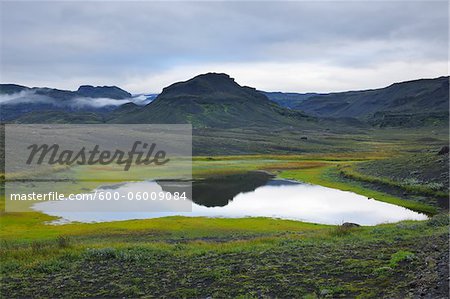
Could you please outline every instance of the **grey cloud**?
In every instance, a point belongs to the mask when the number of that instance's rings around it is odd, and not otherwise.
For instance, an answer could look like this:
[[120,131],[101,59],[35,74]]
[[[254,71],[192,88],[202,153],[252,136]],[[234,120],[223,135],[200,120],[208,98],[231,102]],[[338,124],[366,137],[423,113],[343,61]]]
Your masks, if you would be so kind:
[[153,75],[181,65],[193,65],[229,63],[297,62],[330,64],[334,66],[365,67],[387,62],[417,61],[428,62],[447,60],[448,29],[448,2],[442,2],[284,2],[95,2],[2,2],[2,81],[25,81],[19,83],[36,82],[39,77],[49,81],[47,85],[70,88],[65,85],[83,78],[90,84],[119,84],[128,78]]

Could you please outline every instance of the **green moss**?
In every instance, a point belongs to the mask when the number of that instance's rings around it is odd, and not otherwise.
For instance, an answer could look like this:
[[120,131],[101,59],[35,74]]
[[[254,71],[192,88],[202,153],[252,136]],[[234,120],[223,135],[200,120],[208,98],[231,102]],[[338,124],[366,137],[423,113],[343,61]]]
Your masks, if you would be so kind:
[[412,261],[412,260],[415,256],[415,254],[409,251],[400,250],[395,253],[391,255],[391,260],[390,258],[389,266],[392,268],[398,267],[399,263],[406,261]]

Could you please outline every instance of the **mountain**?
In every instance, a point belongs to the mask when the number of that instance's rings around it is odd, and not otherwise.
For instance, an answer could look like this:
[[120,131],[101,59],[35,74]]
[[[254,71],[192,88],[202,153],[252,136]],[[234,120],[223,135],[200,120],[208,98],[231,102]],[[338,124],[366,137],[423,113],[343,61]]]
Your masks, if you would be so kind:
[[94,87],[90,85],[83,85],[78,88],[77,93],[78,95],[86,97],[97,98],[123,99],[130,98],[132,97],[132,95],[126,91],[118,87],[114,86],[100,86]]
[[53,98],[60,100],[65,100],[77,97],[100,98],[119,99],[123,99],[130,98],[133,96],[126,91],[116,86],[99,86],[83,85],[79,87],[77,91],[63,90],[45,87],[30,87],[14,84],[0,84],[0,95],[11,95],[25,91],[29,91],[35,94],[47,96]]
[[130,96],[127,92],[117,87],[95,87],[83,84],[77,91],[70,91],[47,88],[30,88],[25,86],[10,84],[0,84],[0,120],[12,122],[45,122],[134,123],[191,123],[195,129],[212,128],[220,129],[252,127],[270,130],[288,128],[316,129],[327,128],[367,128],[368,125],[380,127],[393,126],[401,127],[434,126],[448,126],[449,76],[432,79],[423,79],[393,84],[385,88],[324,94],[307,93],[303,94],[263,92],[250,87],[241,86],[226,74],[216,73],[209,73],[197,76],[189,80],[173,84],[163,89],[162,93],[156,96],[143,94],[124,99],[104,98]]
[[273,92],[269,92],[261,91],[261,93],[262,93],[266,96],[272,101],[280,105],[281,106],[292,109],[304,101],[314,96],[319,95],[318,93],[295,93]]
[[14,84],[0,84],[0,95],[5,94],[10,94],[19,93],[21,92],[29,89],[30,88],[25,86]]
[[[29,87],[13,84],[0,84],[0,106],[1,110],[0,117],[0,121],[11,121],[30,113],[38,113],[51,111],[63,113],[76,112],[94,112],[102,114],[109,112],[115,109],[120,105],[125,103],[132,98],[131,94],[115,86],[111,86],[95,87],[87,85],[80,86],[77,91],[62,90],[58,89],[43,87]],[[144,103],[150,101],[145,99],[138,99]],[[43,116],[36,115],[31,118],[42,118]]]
[[[108,123],[113,119],[124,114],[132,114],[139,110],[142,107],[131,102],[122,105],[111,111],[103,111],[99,110],[95,111],[90,111],[86,110],[80,111],[55,110],[55,108],[51,108],[37,111],[31,111],[28,113],[23,114],[15,118],[11,119],[4,118],[3,122],[12,123],[37,124],[50,124],[54,123],[63,124],[93,124]],[[8,106],[5,111],[2,111],[5,115],[9,113]]]
[[104,118],[101,114],[92,112],[81,112],[77,111],[71,112],[63,111],[45,110],[47,111],[32,112],[21,116],[12,122],[16,123],[35,124],[100,124],[105,122]]
[[131,114],[125,113],[112,119],[111,122],[118,123],[190,123],[196,128],[224,128],[258,126],[268,127],[273,126],[299,126],[306,121],[310,121],[314,119],[299,112],[284,108],[269,100],[265,95],[250,87],[241,86],[228,75],[220,73],[207,73],[193,78],[187,81],[175,83],[163,89],[162,93],[158,95],[156,99],[138,111]]
[[441,77],[433,79],[423,79],[404,82],[396,83],[384,88],[379,89],[333,93],[322,95],[315,95],[297,104],[293,108],[318,117],[351,117],[366,121],[372,124],[380,126],[414,126],[432,124],[444,124],[448,122],[449,93],[449,77]]

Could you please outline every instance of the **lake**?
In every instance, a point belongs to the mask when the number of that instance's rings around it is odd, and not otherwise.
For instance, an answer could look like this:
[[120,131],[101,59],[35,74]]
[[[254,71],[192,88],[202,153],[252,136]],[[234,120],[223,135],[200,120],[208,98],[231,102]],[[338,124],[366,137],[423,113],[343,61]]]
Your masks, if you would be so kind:
[[[34,205],[33,209],[54,216],[62,217],[53,223],[58,224],[70,222],[99,222],[154,218],[177,215],[195,217],[199,216],[235,218],[248,217],[266,217],[301,221],[325,224],[341,224],[345,222],[351,222],[363,225],[372,225],[395,222],[406,220],[426,220],[427,216],[399,206],[374,200],[355,193],[326,187],[278,179],[264,172],[252,172],[244,174],[222,176],[192,181],[192,192],[188,191],[188,198],[185,203],[182,210],[177,210],[165,201],[142,201],[133,206],[126,200],[118,201],[115,209],[104,212],[105,203],[89,202],[89,206],[84,201],[61,201],[41,202]],[[185,185],[169,181],[144,181],[142,182],[127,182],[119,184],[102,186],[96,190],[109,191],[124,195],[133,192],[161,192],[168,195],[185,190]]]

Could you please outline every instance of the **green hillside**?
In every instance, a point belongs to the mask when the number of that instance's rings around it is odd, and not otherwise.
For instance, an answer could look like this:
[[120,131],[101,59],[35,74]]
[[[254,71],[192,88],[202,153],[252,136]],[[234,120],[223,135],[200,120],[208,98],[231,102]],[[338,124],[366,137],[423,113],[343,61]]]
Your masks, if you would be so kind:
[[414,126],[434,124],[446,124],[448,120],[449,94],[449,77],[441,77],[434,79],[423,79],[398,83],[393,84],[385,88],[369,90],[334,93],[313,96],[303,101],[293,108],[309,114],[320,117],[352,117],[366,120],[375,125],[386,126]]
[[187,81],[176,83],[163,89],[162,93],[151,103],[132,114],[124,113],[114,118],[109,122],[119,123],[190,123],[196,128],[224,128],[258,126],[268,127],[275,126],[300,126],[306,122],[315,122],[314,118],[297,111],[293,111],[282,107],[271,101],[264,95],[253,88],[241,86],[226,74],[209,73],[197,76]]

